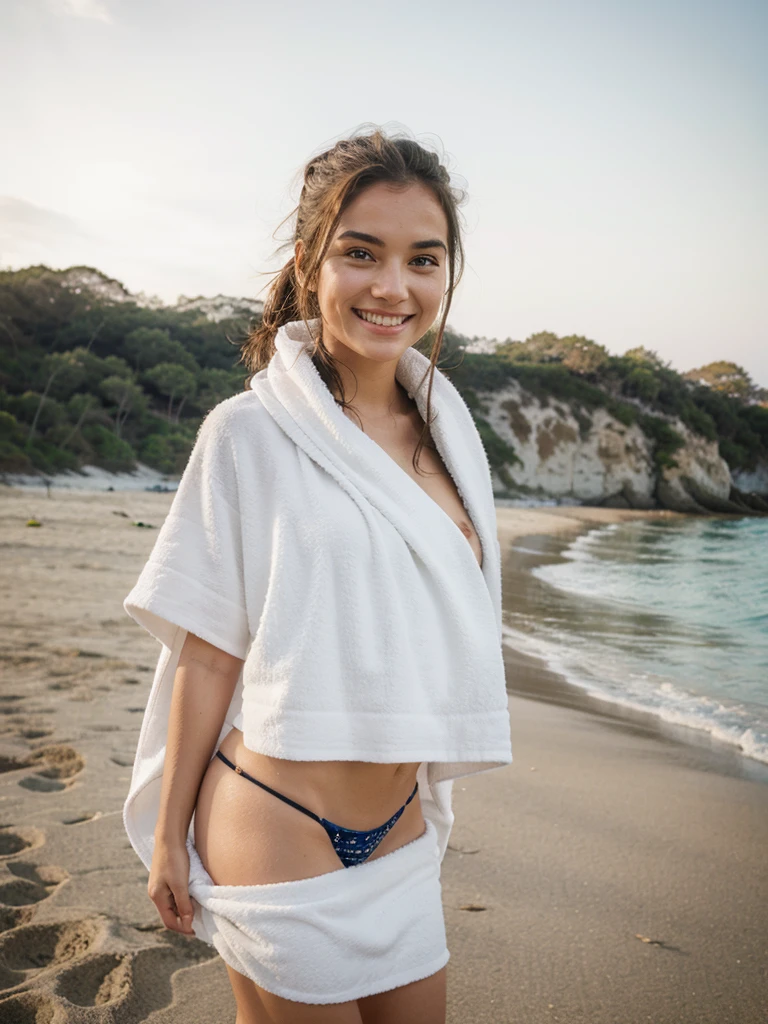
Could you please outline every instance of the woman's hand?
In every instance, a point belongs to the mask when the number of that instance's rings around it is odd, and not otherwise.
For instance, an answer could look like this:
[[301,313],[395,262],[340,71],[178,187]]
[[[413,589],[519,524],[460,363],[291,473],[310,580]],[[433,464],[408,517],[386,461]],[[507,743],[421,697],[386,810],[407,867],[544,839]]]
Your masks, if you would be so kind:
[[170,845],[162,841],[155,843],[148,885],[148,894],[158,910],[165,926],[169,929],[188,935],[195,935],[192,926],[193,911],[191,899],[188,892],[189,870],[189,856],[185,845],[181,844]]

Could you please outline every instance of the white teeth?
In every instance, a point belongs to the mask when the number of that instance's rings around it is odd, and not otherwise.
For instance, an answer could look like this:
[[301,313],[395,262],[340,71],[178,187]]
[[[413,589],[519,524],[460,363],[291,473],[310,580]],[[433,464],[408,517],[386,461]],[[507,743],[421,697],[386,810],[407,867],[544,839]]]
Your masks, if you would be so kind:
[[368,313],[364,311],[357,311],[360,317],[371,323],[384,326],[393,326],[402,324],[409,317],[405,316],[389,316],[389,317]]

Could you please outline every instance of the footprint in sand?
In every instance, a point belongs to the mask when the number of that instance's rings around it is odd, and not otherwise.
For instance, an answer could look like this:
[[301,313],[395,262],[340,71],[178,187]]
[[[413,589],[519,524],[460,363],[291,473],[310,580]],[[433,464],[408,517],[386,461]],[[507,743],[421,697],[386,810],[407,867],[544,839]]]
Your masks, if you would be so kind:
[[13,929],[0,936],[0,991],[7,991],[26,983],[41,973],[53,967],[59,967],[85,956],[105,931],[106,919],[93,918],[84,920],[44,925],[23,925]]
[[16,828],[0,828],[0,862],[23,851],[38,848],[45,842],[45,834],[37,828],[24,826]]
[[31,776],[20,781],[19,786],[32,792],[48,793],[51,792],[61,792],[67,788],[66,784],[59,781],[33,776]]
[[8,869],[13,877],[0,882],[0,933],[29,922],[35,912],[37,905],[49,897],[69,876],[64,869],[52,866],[38,866],[22,862],[13,862],[8,864]]
[[102,812],[98,811],[94,812],[86,812],[76,817],[63,820],[62,825],[69,826],[83,824],[95,820],[102,817]]
[[55,1017],[55,1003],[44,994],[36,992],[27,992],[0,1001],[0,1019],[8,1024],[41,1024],[41,1022],[51,1022],[59,1018]]
[[52,792],[61,791],[71,786],[75,778],[84,768],[84,758],[73,748],[66,745],[50,745],[34,751],[25,761],[25,767],[39,767],[35,775],[22,779],[19,783],[20,787],[36,792]]
[[129,768],[133,768],[135,757],[132,755],[116,755],[109,758],[113,763],[121,767]]
[[216,955],[216,950],[199,940],[168,934],[162,936],[163,944],[127,954],[104,954],[91,956],[61,973],[56,980],[55,993],[70,1003],[80,1007],[104,1006],[122,1020],[144,1020],[150,1013],[169,1005],[173,998],[171,977],[177,970],[207,961]]

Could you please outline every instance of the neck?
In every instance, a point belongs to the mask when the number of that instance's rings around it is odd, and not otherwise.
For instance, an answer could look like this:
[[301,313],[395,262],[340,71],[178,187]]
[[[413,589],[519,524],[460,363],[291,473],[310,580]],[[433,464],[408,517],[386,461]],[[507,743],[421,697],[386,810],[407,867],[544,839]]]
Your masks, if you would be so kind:
[[[332,356],[333,364],[342,381],[346,402],[369,421],[385,420],[393,416],[410,414],[415,404],[395,376],[398,360],[381,363],[360,357],[353,353],[345,352],[344,357]],[[329,387],[338,402],[341,397],[332,381]]]

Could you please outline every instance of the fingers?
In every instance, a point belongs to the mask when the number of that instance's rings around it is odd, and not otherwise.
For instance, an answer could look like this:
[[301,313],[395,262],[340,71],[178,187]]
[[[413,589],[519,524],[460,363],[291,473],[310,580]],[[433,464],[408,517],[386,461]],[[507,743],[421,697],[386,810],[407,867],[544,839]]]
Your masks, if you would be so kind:
[[177,920],[176,908],[172,893],[167,887],[163,887],[163,892],[150,893],[150,897],[155,905],[166,928],[176,931],[180,930]]
[[192,927],[193,911],[192,903],[186,886],[178,886],[174,892],[174,896],[177,918],[179,925],[179,930],[186,934],[194,935]]
[[183,934],[194,935],[192,924],[193,911],[187,888],[180,884],[176,886],[176,895],[169,886],[164,884],[159,890],[150,891],[149,895],[156,907],[166,928]]

